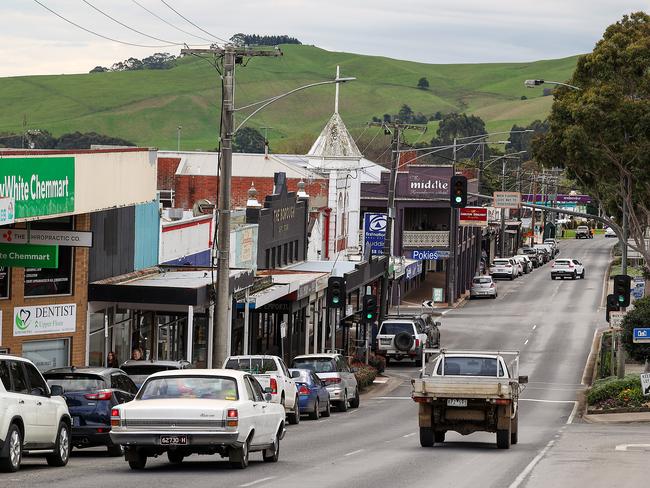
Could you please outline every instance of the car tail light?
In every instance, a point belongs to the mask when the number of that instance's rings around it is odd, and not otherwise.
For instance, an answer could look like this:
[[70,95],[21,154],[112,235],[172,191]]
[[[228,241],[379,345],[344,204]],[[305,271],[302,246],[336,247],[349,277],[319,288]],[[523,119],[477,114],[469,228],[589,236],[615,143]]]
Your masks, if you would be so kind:
[[574,266],[573,263],[569,263],[568,267],[571,268],[575,267]]
[[226,426],[231,427],[237,427],[238,425],[238,410],[236,409],[228,409],[227,411],[227,415]]
[[120,410],[116,408],[111,409],[111,426],[119,426],[121,421],[120,416]]
[[505,265],[506,268],[512,268],[512,265],[510,264]]
[[418,348],[419,348],[420,344],[420,340],[416,338],[415,341],[415,347]]
[[507,405],[511,403],[511,400],[509,399],[496,399],[495,402],[496,405]]
[[490,288],[494,288],[495,287],[494,283],[491,283],[489,287]]
[[84,398],[88,400],[110,400],[112,397],[112,391],[110,390],[100,390],[94,393],[84,394]]
[[305,385],[301,385],[299,389],[299,394],[302,395],[309,395],[310,393],[310,392],[309,388]]
[[335,377],[333,378],[326,378],[323,380],[326,385],[333,384],[337,384],[341,383],[341,378]]
[[415,402],[420,403],[430,403],[432,402],[432,398],[428,397],[420,397],[414,396],[413,399]]
[[274,378],[270,378],[270,383],[271,393],[273,394],[277,394],[278,392],[277,380]]

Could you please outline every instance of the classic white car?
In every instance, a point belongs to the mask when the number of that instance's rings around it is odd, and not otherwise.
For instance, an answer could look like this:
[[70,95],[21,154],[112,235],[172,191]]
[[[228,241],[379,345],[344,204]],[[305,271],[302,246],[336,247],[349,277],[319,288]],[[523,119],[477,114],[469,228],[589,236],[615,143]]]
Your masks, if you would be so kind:
[[282,405],[270,402],[270,395],[264,393],[256,379],[250,373],[220,369],[203,370],[196,369],[158,372],[148,377],[133,401],[114,407],[111,413],[111,439],[113,443],[124,446],[126,459],[132,469],[144,469],[148,457],[160,455],[166,452],[170,463],[181,463],[185,457],[191,454],[218,454],[229,459],[231,466],[242,469],[247,467],[250,451],[262,451],[265,463],[278,461],[280,440],[285,436],[285,411]]

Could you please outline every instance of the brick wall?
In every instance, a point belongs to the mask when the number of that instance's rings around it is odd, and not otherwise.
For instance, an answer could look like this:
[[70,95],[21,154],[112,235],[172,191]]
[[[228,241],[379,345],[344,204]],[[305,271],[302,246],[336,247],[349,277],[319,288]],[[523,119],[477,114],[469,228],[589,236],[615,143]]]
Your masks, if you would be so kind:
[[[200,176],[178,175],[174,177],[175,206],[180,208],[191,209],[195,202],[203,198],[215,202],[217,192],[218,178],[213,176]],[[236,207],[245,207],[248,196],[248,192],[253,182],[258,194],[257,199],[262,205],[266,196],[273,194],[273,177],[246,177],[236,176],[232,178],[231,189],[232,193],[231,206]],[[327,180],[316,180],[305,187],[307,193],[312,197],[320,196],[327,197],[328,185]],[[299,178],[287,178],[288,191],[298,191]]]
[[167,190],[173,188],[175,174],[179,164],[180,164],[180,158],[162,157],[158,157],[157,162],[157,190]]

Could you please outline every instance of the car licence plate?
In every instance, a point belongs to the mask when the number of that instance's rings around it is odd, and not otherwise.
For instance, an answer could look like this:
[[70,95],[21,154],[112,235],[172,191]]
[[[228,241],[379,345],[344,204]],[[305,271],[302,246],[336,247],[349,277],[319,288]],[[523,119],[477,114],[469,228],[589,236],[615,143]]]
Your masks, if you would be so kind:
[[448,399],[447,402],[447,406],[452,407],[467,407],[467,399]]
[[187,445],[187,436],[183,435],[174,435],[172,436],[160,436],[160,445]]
[[80,419],[81,418],[77,416],[73,416],[73,427],[79,427],[81,424]]

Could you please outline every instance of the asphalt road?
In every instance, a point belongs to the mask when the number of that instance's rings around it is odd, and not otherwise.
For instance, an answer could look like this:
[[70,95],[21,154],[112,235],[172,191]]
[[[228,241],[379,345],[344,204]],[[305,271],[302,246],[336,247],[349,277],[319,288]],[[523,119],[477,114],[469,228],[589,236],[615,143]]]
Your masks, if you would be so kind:
[[[416,368],[409,364],[391,366],[388,372],[405,380],[399,387],[384,397],[363,398],[361,408],[316,421],[303,420],[299,426],[290,426],[281,447],[280,462],[273,464],[261,463],[261,453],[253,454],[251,465],[244,471],[233,470],[216,456],[192,456],[179,466],[168,465],[166,457],[150,460],[144,472],[132,472],[122,459],[108,458],[100,451],[75,451],[68,467],[58,469],[48,468],[42,459],[28,459],[19,473],[0,476],[2,486],[113,487],[126,485],[140,488],[179,485],[198,487],[230,486],[237,487],[369,487],[398,486],[421,487],[442,486],[454,487],[525,486],[532,479],[533,465],[546,454],[548,444],[562,435],[571,416],[594,332],[603,322],[604,313],[600,309],[604,275],[613,241],[598,237],[593,240],[562,241],[560,256],[580,258],[586,265],[586,280],[551,281],[548,265],[512,282],[498,282],[499,298],[471,301],[462,308],[448,312],[442,319],[442,343],[447,348],[521,350],[520,374],[528,374],[531,381],[522,396],[518,445],[506,451],[496,449],[494,434],[477,433],[465,437],[449,432],[445,444],[426,449],[419,446],[416,405],[410,399],[410,379],[418,374]],[[575,478],[555,481],[551,486],[573,486],[581,483]]]

